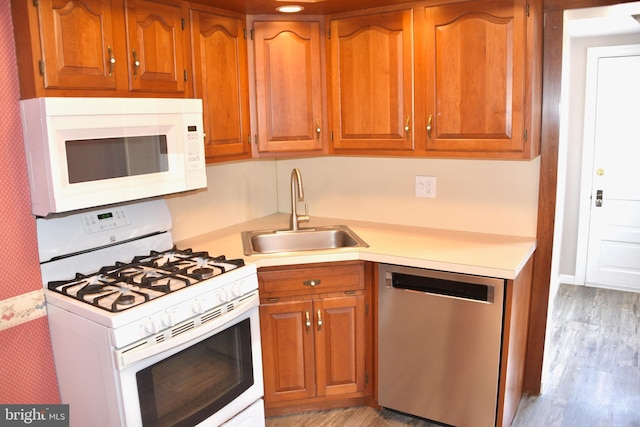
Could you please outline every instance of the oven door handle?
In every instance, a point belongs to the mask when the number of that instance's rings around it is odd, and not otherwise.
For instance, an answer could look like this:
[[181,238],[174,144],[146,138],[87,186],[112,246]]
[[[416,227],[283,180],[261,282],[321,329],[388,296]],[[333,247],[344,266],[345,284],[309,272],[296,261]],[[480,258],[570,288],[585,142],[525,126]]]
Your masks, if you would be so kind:
[[[165,340],[159,343],[155,343],[158,333],[125,348],[114,351],[116,367],[120,370],[137,362],[174,349],[194,341],[199,341],[207,338],[214,333],[220,328],[226,325],[231,320],[227,314],[232,314],[232,319],[236,319],[250,310],[259,306],[259,297],[257,291],[252,295],[243,297],[234,304],[234,309],[213,320],[212,319],[205,323],[201,320],[207,316],[207,312],[172,327],[171,330],[179,330],[183,325],[194,322],[194,327],[186,332],[180,334]],[[172,333],[169,331],[163,331],[161,334]]]

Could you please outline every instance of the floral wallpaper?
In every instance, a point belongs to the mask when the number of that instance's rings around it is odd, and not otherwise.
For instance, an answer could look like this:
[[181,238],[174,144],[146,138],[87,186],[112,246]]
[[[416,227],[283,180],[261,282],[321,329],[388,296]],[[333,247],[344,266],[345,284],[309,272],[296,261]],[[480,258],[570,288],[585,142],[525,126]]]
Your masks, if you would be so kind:
[[10,0],[0,0],[0,56],[5,59],[0,62],[0,149],[0,245],[2,249],[2,261],[0,265],[0,362],[0,404],[54,404],[60,401],[51,348],[39,266],[35,219],[30,212],[30,196],[23,143],[19,103],[19,88]]

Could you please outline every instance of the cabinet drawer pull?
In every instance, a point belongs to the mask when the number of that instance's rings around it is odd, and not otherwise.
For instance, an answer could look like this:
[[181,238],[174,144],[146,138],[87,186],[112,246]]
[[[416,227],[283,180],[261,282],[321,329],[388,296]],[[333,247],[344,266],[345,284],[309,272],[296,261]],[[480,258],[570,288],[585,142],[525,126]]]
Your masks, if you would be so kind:
[[307,335],[311,333],[311,324],[310,315],[309,311],[306,311],[305,314],[306,321],[305,323]]
[[319,333],[322,332],[322,328],[323,322],[320,309],[318,309],[317,312],[317,321],[318,331]]
[[316,119],[316,129],[317,139],[320,139],[321,129],[320,123],[319,119]]
[[429,115],[428,120],[427,127],[426,125],[427,135],[429,139],[431,138],[432,130],[432,115]]
[[311,280],[307,280],[303,281],[303,284],[306,286],[314,287],[319,285],[321,284],[321,280],[319,279],[309,279]]

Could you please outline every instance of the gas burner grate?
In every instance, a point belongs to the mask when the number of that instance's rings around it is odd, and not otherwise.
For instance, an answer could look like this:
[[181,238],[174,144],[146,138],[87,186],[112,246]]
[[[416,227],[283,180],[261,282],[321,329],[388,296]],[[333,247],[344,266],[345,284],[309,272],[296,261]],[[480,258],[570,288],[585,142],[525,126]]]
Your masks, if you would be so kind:
[[175,247],[163,252],[151,251],[148,255],[136,256],[129,262],[117,262],[113,265],[103,267],[93,274],[76,274],[75,278],[63,281],[53,281],[48,283],[48,289],[111,312],[120,312],[219,275],[245,265],[243,259],[227,260],[225,256],[210,257],[208,252],[195,252],[190,249],[181,250]]

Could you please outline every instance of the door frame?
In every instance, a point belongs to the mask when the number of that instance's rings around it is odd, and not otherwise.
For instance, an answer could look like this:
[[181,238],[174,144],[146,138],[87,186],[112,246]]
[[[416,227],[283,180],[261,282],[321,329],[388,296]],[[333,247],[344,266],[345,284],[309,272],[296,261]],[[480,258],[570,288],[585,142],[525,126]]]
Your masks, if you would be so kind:
[[595,163],[594,153],[595,145],[595,124],[597,104],[598,67],[599,59],[607,57],[640,55],[640,44],[626,45],[592,47],[587,49],[585,108],[584,120],[583,149],[578,230],[578,238],[576,252],[575,284],[584,286],[586,282],[587,260],[592,205],[591,197],[593,182],[593,171]]
[[544,55],[543,62],[542,126],[541,131],[541,149],[537,235],[537,247],[534,260],[534,274],[532,286],[532,298],[530,310],[529,333],[527,340],[527,354],[524,378],[524,393],[529,394],[540,394],[542,382],[543,362],[549,303],[552,256],[554,241],[554,224],[556,208],[560,115],[559,111],[562,75],[563,29],[563,16],[565,10],[618,4],[631,2],[628,0],[544,0],[543,5],[544,19],[543,42]]

